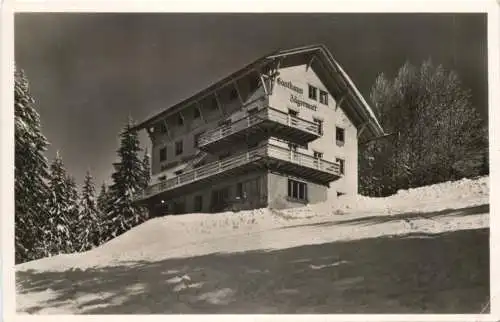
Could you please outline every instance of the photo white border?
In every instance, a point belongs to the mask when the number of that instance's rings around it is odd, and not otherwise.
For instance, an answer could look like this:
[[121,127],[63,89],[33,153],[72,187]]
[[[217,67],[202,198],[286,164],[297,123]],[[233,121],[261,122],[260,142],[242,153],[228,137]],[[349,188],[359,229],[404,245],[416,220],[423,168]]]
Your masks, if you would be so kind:
[[499,204],[498,198],[490,198],[490,296],[492,301],[489,314],[481,315],[423,315],[419,314],[403,315],[365,315],[361,314],[341,315],[146,315],[23,315],[15,313],[14,223],[14,154],[13,91],[14,51],[13,12],[257,12],[338,12],[371,12],[375,13],[388,12],[484,12],[488,14],[488,64],[490,156],[490,196],[500,196],[498,185],[500,172],[496,165],[500,164],[500,140],[498,136],[500,96],[500,58],[499,51],[500,37],[499,16],[500,9],[499,2],[494,0],[442,1],[375,1],[361,0],[341,1],[293,0],[283,1],[279,0],[267,1],[220,0],[134,1],[45,1],[41,0],[23,1],[12,1],[4,0],[1,16],[1,68],[2,82],[0,118],[0,182],[2,190],[0,195],[2,244],[2,296],[3,304],[0,310],[5,321],[138,321],[161,321],[174,319],[181,321],[198,321],[202,319],[216,321],[269,321],[273,320],[300,321],[486,321],[500,321],[500,274],[496,280],[493,272],[500,272],[500,249],[499,245],[500,219],[496,214]]

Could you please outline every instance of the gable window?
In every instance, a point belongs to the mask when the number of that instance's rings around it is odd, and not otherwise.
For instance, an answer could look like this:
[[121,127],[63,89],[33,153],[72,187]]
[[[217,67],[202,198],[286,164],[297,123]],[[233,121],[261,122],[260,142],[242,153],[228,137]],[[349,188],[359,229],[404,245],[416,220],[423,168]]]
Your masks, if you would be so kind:
[[167,158],[167,151],[166,147],[162,148],[160,150],[159,156],[160,154],[160,162],[162,162],[166,160]]
[[336,144],[339,146],[343,146],[345,141],[345,130],[343,128],[337,127],[336,128]]
[[336,163],[340,164],[339,165],[339,171],[341,175],[344,175],[345,173],[345,160],[340,158],[336,158]]
[[200,212],[202,211],[203,203],[203,197],[200,195],[198,195],[194,197],[194,211],[196,212]]
[[289,179],[288,182],[288,189],[287,194],[289,198],[294,200],[303,201],[303,202],[307,201],[307,184],[303,182],[300,182],[295,180]]
[[229,95],[229,99],[231,100],[233,100],[237,99],[238,95],[236,88],[234,88],[230,91]]
[[318,132],[321,136],[323,133],[323,120],[322,120],[315,118],[313,120],[318,126]]
[[199,108],[198,107],[194,108],[193,116],[195,120],[196,119],[197,119],[201,117],[201,112]]
[[317,88],[311,85],[308,86],[309,92],[309,99],[316,100],[317,100]]
[[175,144],[175,154],[176,156],[182,154],[183,152],[183,144],[182,139],[181,141],[177,141]]
[[320,103],[325,104],[323,105],[328,105],[328,93],[326,91],[320,90],[320,94],[319,99]]

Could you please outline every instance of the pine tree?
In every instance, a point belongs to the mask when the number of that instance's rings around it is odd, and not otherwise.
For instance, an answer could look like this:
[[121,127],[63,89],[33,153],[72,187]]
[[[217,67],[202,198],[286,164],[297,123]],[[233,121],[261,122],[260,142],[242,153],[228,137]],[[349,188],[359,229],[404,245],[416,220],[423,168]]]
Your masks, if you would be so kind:
[[481,167],[484,163],[481,159],[482,151],[487,148],[487,133],[485,124],[472,104],[470,90],[465,89],[454,71],[447,71],[441,65],[436,66],[428,59],[419,68],[407,63],[402,66],[394,80],[389,80],[383,74],[378,77],[372,89],[371,99],[385,131],[392,135],[380,140],[376,140],[361,146],[359,159],[360,169],[360,188],[362,193],[379,196],[392,194],[398,190],[476,175],[482,171]]
[[109,198],[108,206],[106,210],[105,221],[106,225],[105,232],[106,239],[115,237],[127,231],[131,228],[143,222],[147,219],[147,213],[140,207],[133,202],[135,195],[143,190],[144,180],[144,172],[142,168],[142,162],[139,158],[138,154],[141,150],[137,133],[132,130],[133,124],[130,118],[120,135],[121,140],[120,147],[117,152],[120,160],[114,164],[115,171],[112,175],[113,183],[110,188],[108,196]]
[[105,183],[103,181],[97,200],[97,208],[100,213],[103,216],[105,214],[108,207],[107,205],[108,193],[107,188]]
[[150,157],[146,149],[144,154],[142,162],[143,176],[142,189],[145,190],[148,186],[151,180],[151,176],[150,171],[151,171],[150,166]]
[[91,177],[90,171],[87,171],[84,182],[80,206],[81,210],[78,219],[78,227],[77,231],[78,241],[78,251],[85,251],[97,246],[100,244],[101,228],[101,220],[97,206],[95,195],[95,189],[92,176]]
[[34,107],[34,100],[31,95],[28,81],[23,71],[16,68],[14,86],[15,137],[15,261],[18,263],[39,258],[42,256],[38,243],[41,239],[42,228],[41,223],[46,214],[45,203],[48,192],[46,181],[48,174],[48,162],[43,154],[47,149],[48,141],[41,132],[41,124],[39,115]]
[[69,226],[71,239],[73,244],[72,248],[72,252],[79,249],[78,234],[79,221],[78,220],[80,212],[80,204],[79,199],[78,190],[75,178],[73,176],[67,175],[66,180],[68,195],[68,204],[67,215],[69,222]]
[[74,249],[73,239],[74,240],[73,230],[76,217],[72,218],[75,214],[75,193],[72,179],[68,177],[61,157],[57,151],[56,157],[50,167],[50,179],[49,184],[50,192],[50,196],[48,200],[48,216],[45,223],[44,242],[46,247],[44,256],[56,255],[62,253],[72,253]]

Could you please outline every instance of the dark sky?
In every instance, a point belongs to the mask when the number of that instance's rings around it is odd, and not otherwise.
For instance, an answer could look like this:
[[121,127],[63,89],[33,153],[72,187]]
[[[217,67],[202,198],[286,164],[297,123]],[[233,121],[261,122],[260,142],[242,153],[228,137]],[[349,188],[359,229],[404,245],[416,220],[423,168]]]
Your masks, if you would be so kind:
[[118,144],[117,135],[129,115],[138,121],[191,95],[261,56],[278,49],[283,49],[323,42],[350,75],[366,98],[377,75],[383,72],[391,77],[406,60],[418,65],[428,57],[447,68],[456,70],[466,86],[472,90],[473,101],[484,117],[487,118],[487,71],[486,14],[192,14],[32,13],[21,13],[15,15],[15,57],[17,65],[27,73],[42,121],[43,131],[51,144],[47,157],[52,160],[56,150],[60,151],[68,170],[81,185],[85,171],[90,168],[99,185],[104,179],[109,183]]

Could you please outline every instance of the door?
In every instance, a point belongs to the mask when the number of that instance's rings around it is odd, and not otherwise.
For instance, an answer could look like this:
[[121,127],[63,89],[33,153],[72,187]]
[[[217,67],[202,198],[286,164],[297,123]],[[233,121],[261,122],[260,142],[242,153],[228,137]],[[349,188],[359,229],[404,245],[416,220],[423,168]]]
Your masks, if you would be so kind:
[[229,189],[228,187],[224,187],[224,188],[212,191],[211,204],[211,208],[213,212],[218,212],[222,211],[228,207],[229,203]]

